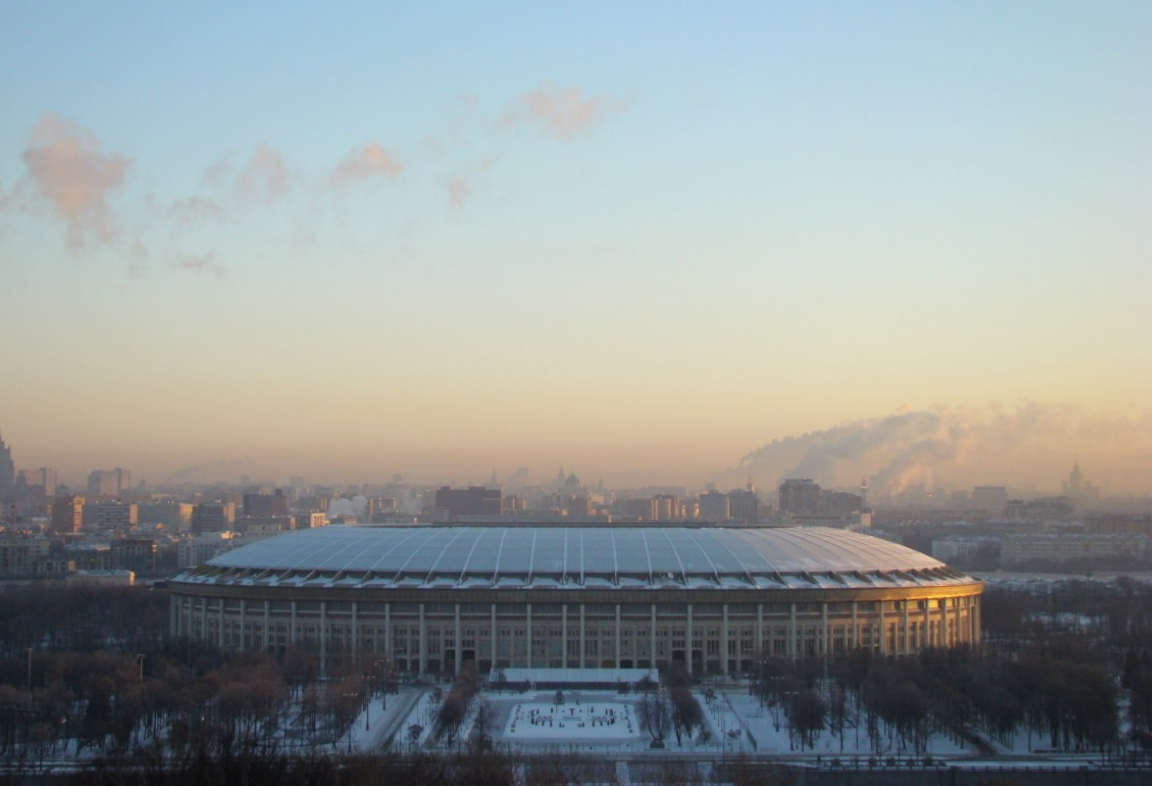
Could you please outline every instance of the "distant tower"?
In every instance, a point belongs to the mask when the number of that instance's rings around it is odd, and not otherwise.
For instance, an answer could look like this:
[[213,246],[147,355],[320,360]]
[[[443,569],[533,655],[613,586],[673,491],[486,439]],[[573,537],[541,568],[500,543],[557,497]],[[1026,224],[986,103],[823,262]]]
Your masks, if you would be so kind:
[[861,509],[867,509],[867,496],[868,482],[867,477],[864,477],[861,482],[860,486],[861,492]]
[[1079,496],[1082,490],[1082,476],[1078,461],[1078,456],[1074,460],[1074,466],[1069,476],[1069,480],[1063,484],[1063,490],[1065,495],[1074,497]]
[[15,481],[16,475],[14,462],[11,456],[11,450],[0,437],[0,501],[8,502],[14,500],[15,494]]

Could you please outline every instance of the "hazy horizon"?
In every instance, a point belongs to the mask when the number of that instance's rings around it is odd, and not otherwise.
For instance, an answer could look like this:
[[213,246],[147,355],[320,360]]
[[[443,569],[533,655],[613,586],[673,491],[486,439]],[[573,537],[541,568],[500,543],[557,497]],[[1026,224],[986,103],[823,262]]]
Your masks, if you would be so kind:
[[8,328],[0,334],[0,431],[20,469],[51,466],[73,484],[94,469],[121,466],[156,484],[192,466],[242,467],[251,477],[381,483],[396,473],[420,482],[478,482],[524,465],[545,481],[562,465],[590,484],[742,485],[749,473],[762,487],[793,471],[844,487],[867,475],[885,487],[1009,483],[1056,489],[1078,457],[1087,478],[1117,494],[1152,492],[1152,309],[1152,109],[1145,97],[1152,66],[1152,7],[1145,3],[1071,4],[591,4],[563,8],[529,3],[315,7],[16,4],[0,32],[0,104],[0,286]]

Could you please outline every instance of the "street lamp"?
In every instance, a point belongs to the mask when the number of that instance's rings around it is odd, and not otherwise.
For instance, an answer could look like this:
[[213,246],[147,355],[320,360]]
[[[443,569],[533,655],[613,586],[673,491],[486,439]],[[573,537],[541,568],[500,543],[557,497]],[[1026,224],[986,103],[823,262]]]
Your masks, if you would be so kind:
[[365,689],[367,705],[366,710],[365,731],[370,731],[370,712],[372,700],[371,687],[371,676],[365,673]]

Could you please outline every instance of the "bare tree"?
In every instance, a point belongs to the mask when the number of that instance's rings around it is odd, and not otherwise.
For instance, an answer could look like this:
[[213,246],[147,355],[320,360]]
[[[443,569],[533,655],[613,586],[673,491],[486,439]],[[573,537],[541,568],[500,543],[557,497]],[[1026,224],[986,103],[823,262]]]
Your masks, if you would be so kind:
[[638,719],[641,726],[646,729],[652,738],[651,747],[656,748],[663,748],[670,721],[669,698],[667,689],[662,688],[645,694],[637,706]]

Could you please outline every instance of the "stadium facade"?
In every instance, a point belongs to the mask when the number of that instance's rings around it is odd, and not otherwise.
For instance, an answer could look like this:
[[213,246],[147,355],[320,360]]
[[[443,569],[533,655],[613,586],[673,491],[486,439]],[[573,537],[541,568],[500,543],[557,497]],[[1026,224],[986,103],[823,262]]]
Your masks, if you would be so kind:
[[797,659],[865,647],[890,655],[979,641],[981,582],[917,551],[868,535],[821,528],[737,529],[695,527],[418,526],[414,527],[333,527],[289,533],[233,550],[170,581],[172,634],[213,642],[222,647],[280,652],[291,646],[318,650],[323,668],[337,651],[372,660],[390,659],[398,670],[422,673],[454,672],[471,660],[480,668],[661,668],[681,660],[696,674],[748,671],[760,654]]

